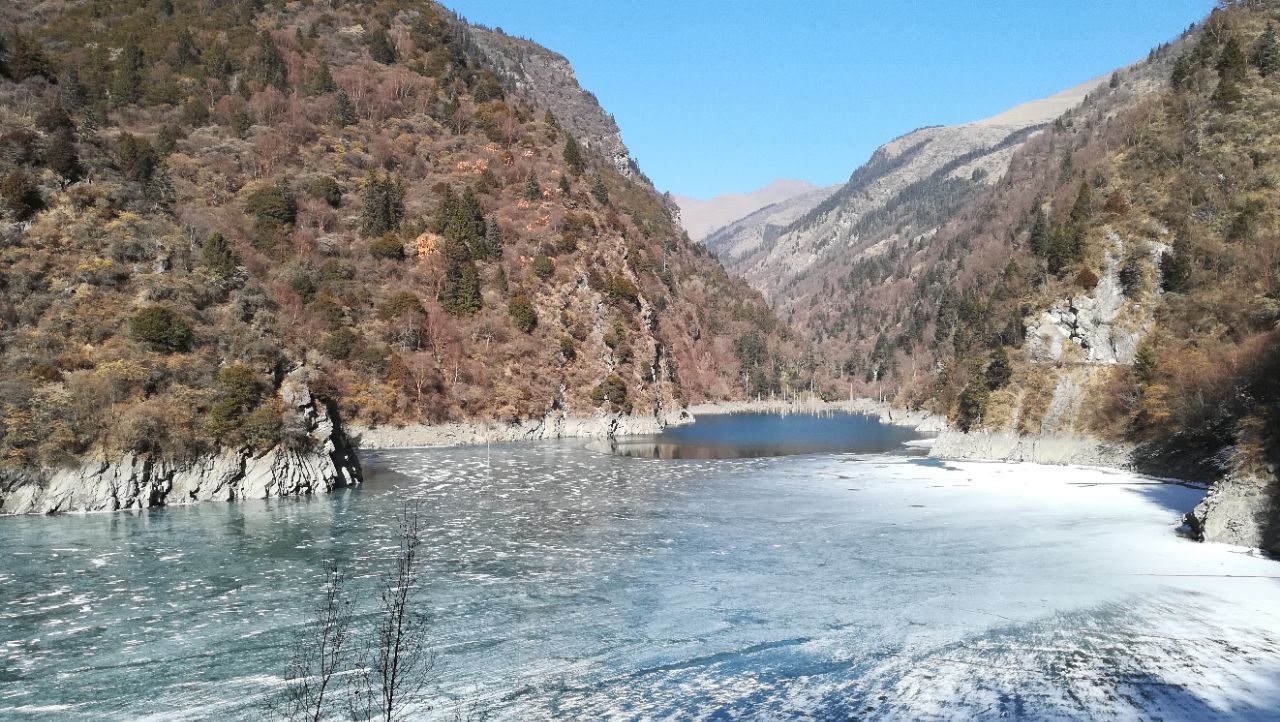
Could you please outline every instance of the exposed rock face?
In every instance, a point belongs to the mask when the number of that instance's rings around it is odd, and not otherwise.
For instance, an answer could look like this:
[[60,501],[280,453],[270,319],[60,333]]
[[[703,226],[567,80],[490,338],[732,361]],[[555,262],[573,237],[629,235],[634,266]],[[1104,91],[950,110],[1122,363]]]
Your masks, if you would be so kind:
[[[1125,245],[1119,234],[1112,230],[1107,232],[1111,248],[1107,249],[1104,270],[1096,285],[1089,293],[1062,299],[1037,316],[1026,320],[1026,349],[1031,359],[1038,362],[1058,362],[1064,360],[1064,354],[1074,345],[1082,350],[1082,360],[1089,363],[1132,364],[1139,344],[1151,324],[1150,312],[1126,300],[1120,274]],[[1155,242],[1148,244],[1153,266],[1167,246]]]
[[647,416],[618,414],[589,417],[572,417],[560,412],[553,412],[541,418],[511,423],[488,421],[424,425],[388,426],[355,429],[363,448],[377,449],[462,446],[571,438],[589,438],[594,439],[659,433],[666,427],[692,422],[692,416],[683,410],[675,414]]
[[324,404],[313,399],[305,380],[305,370],[297,369],[286,378],[281,389],[282,398],[305,430],[306,441],[295,448],[278,447],[257,456],[247,450],[229,450],[187,461],[172,461],[129,454],[119,459],[91,461],[74,468],[13,472],[0,476],[0,514],[110,511],[182,504],[211,500],[231,500],[310,495],[360,483],[363,477],[355,451],[333,414]]
[[1245,453],[1232,446],[1215,457],[1228,470],[1227,475],[1217,481],[1201,503],[1184,518],[1194,536],[1204,541],[1211,541],[1262,549],[1272,554],[1280,555],[1280,484],[1274,466],[1247,468]]
[[474,26],[469,29],[475,44],[491,68],[506,82],[544,108],[550,109],[562,127],[590,149],[608,158],[619,173],[652,189],[649,179],[643,174],[624,143],[615,119],[603,109],[594,95],[580,86],[570,62],[564,57],[525,39],[513,37],[496,30]]
[[1131,466],[1131,447],[1123,444],[1107,443],[1087,436],[1070,434],[1046,434],[1024,435],[1008,432],[976,432],[944,431],[938,437],[930,450],[930,456],[946,459],[1025,462],[1041,464],[1101,466],[1125,469]]

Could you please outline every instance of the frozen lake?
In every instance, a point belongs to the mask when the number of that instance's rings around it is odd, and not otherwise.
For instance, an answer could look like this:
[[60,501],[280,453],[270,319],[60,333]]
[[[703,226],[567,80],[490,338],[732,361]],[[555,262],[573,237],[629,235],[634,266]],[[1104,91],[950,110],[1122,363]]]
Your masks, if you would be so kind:
[[894,454],[816,454],[761,458],[663,460],[597,453],[576,442],[365,454],[371,477],[364,489],[308,500],[211,504],[134,513],[0,519],[0,719],[133,720],[254,719],[285,667],[289,634],[313,600],[327,559],[337,559],[364,584],[386,564],[392,513],[404,498],[422,499],[429,527],[427,593],[440,665],[433,719],[449,719],[458,700],[487,709],[499,720],[678,720],[1015,719],[1275,719],[1280,696],[1280,566],[1235,548],[1186,542],[1172,531],[1202,492],[1097,470],[937,461]]

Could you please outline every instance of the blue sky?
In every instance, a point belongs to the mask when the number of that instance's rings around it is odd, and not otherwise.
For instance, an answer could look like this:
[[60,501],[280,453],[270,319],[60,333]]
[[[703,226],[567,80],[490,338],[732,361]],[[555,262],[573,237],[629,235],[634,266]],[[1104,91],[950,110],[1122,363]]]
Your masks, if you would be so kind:
[[617,119],[628,147],[659,189],[697,197],[753,190],[776,178],[800,178],[823,184],[841,182],[883,142],[924,125],[961,123],[989,116],[1022,102],[1047,96],[1144,57],[1150,48],[1172,38],[1213,8],[1211,0],[606,0],[445,0],[445,4],[470,20],[531,39],[570,58],[581,81]]

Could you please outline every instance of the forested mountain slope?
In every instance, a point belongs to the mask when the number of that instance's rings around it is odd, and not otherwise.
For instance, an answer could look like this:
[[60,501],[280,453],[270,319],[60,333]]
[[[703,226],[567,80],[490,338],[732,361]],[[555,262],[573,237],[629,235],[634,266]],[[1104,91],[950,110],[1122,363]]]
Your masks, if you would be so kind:
[[1209,532],[1217,538],[1277,548],[1274,497],[1280,403],[1280,188],[1280,46],[1276,38],[1280,3],[1246,2],[1216,12],[1176,43],[1156,50],[1142,72],[1161,71],[1159,92],[1121,95],[1127,72],[1014,154],[1005,177],[958,212],[931,238],[862,264],[839,284],[849,304],[869,311],[853,319],[868,351],[853,362],[858,384],[869,382],[901,402],[946,412],[961,429],[1003,434],[1012,448],[1021,435],[1087,435],[1135,447],[1142,468],[1200,476],[1232,475],[1227,484],[1243,485],[1239,517]]
[[[551,412],[665,414],[690,401],[740,394],[743,374],[777,358],[778,328],[759,295],[726,275],[714,257],[686,242],[663,201],[646,183],[627,179],[617,151],[570,132],[601,120],[556,116],[559,101],[494,58],[496,40],[431,3],[403,1],[262,3],[255,0],[139,0],[42,3],[7,4],[0,49],[0,452],[7,469],[48,469],[89,457],[191,458],[223,448],[265,449],[301,442],[294,409],[279,395],[286,371],[307,368],[311,391],[349,423],[536,418]],[[564,65],[561,93],[586,97]]]

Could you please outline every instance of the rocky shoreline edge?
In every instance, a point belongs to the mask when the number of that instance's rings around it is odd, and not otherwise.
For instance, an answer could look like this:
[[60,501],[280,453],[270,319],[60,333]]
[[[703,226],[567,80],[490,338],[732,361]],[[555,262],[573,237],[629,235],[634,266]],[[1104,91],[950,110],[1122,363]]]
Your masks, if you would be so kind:
[[363,477],[356,450],[331,408],[311,395],[303,369],[288,375],[279,389],[283,400],[306,432],[305,443],[290,447],[278,446],[260,454],[246,449],[227,450],[180,462],[130,454],[118,459],[87,460],[75,467],[0,472],[0,514],[41,514],[102,512],[189,504],[203,501],[305,496],[361,484]]

